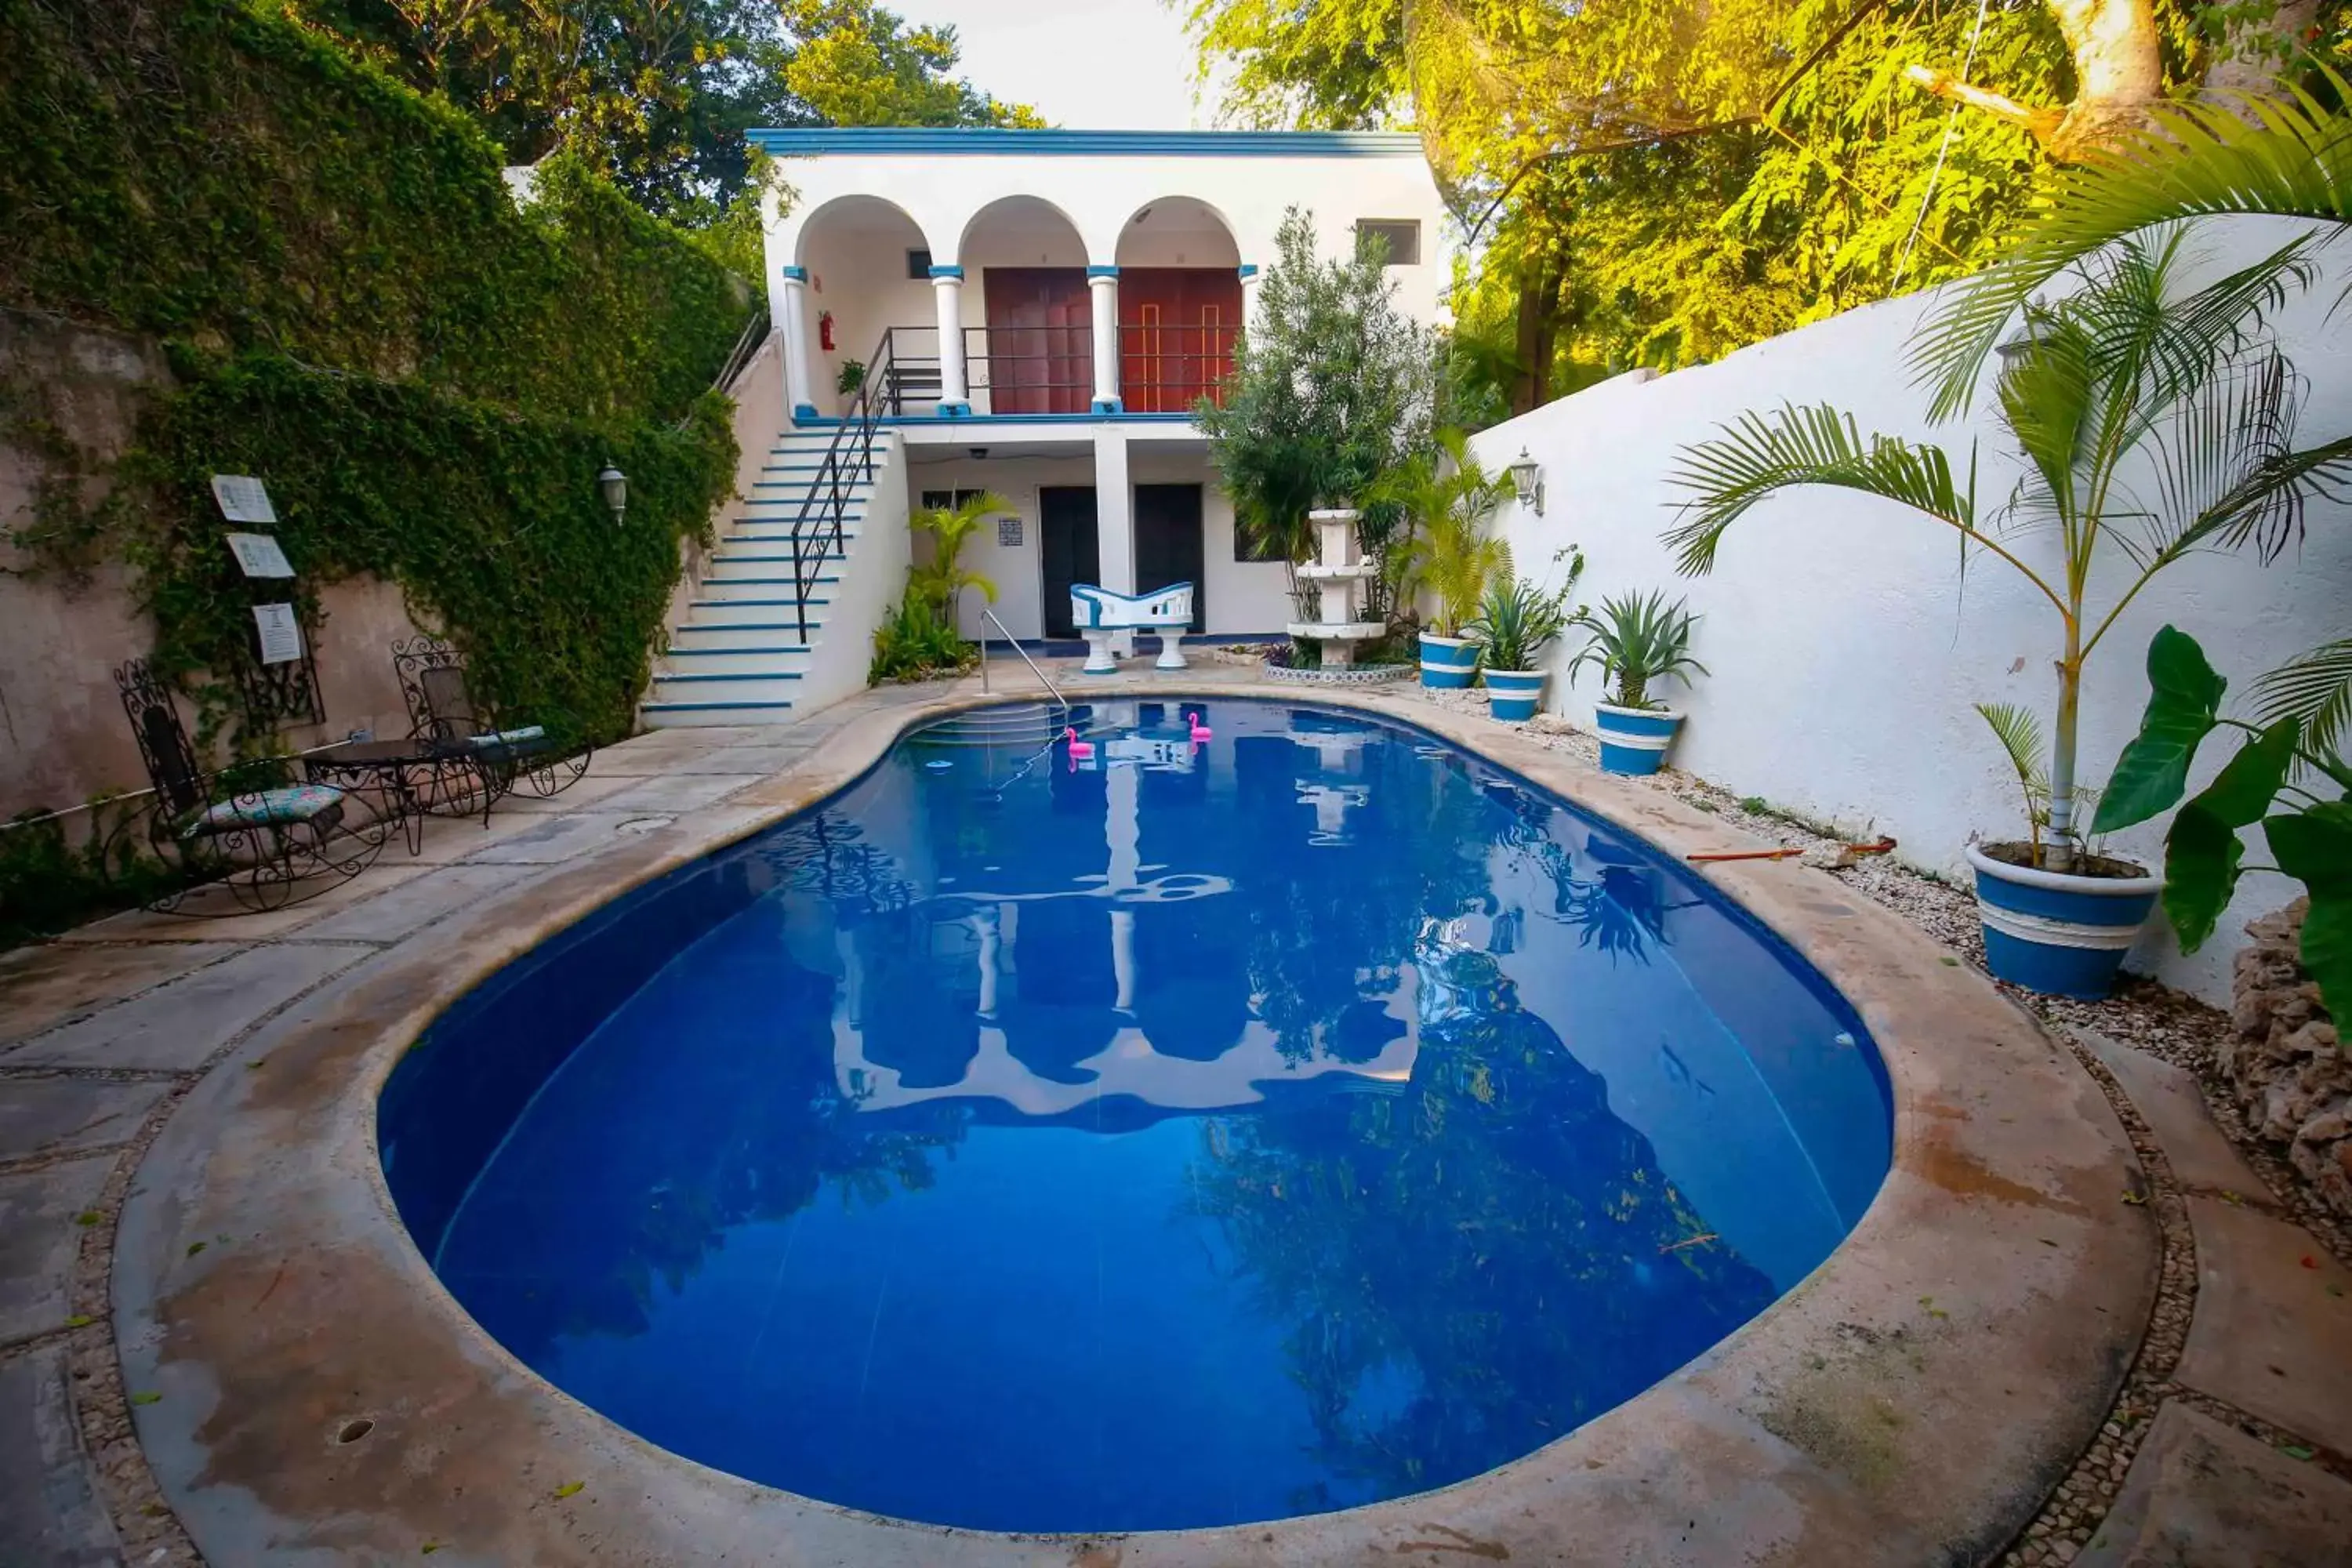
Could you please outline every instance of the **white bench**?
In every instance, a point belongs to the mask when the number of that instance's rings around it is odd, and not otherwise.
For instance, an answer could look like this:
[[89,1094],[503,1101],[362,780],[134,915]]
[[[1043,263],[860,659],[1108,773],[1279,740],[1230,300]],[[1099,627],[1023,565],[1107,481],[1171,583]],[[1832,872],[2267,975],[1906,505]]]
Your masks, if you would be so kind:
[[1074,584],[1071,590],[1073,620],[1089,651],[1081,673],[1108,675],[1118,668],[1111,644],[1118,633],[1140,629],[1156,631],[1161,638],[1161,650],[1154,668],[1171,670],[1189,668],[1181,649],[1181,638],[1193,616],[1194,584],[1175,584],[1140,595],[1121,595],[1093,584]]

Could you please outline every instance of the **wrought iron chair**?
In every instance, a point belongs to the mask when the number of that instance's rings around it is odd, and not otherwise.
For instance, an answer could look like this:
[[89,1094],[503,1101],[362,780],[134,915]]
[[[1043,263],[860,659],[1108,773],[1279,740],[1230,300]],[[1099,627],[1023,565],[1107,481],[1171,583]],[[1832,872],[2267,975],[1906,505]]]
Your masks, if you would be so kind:
[[181,872],[181,882],[146,905],[156,911],[210,915],[226,910],[182,909],[191,892],[201,886],[222,886],[243,910],[271,910],[299,903],[353,878],[373,862],[387,842],[389,824],[371,816],[353,821],[345,792],[323,784],[285,783],[277,765],[265,760],[207,774],[183,728],[172,693],[144,660],[132,660],[114,671],[124,707],[153,787],[155,804],[148,817],[148,839],[164,863]]
[[478,707],[466,680],[464,655],[446,639],[423,634],[393,645],[393,661],[412,722],[412,734],[474,762],[483,784],[485,816],[495,799],[522,784],[542,798],[557,795],[585,775],[593,750],[583,742],[575,752],[559,727],[508,722]]

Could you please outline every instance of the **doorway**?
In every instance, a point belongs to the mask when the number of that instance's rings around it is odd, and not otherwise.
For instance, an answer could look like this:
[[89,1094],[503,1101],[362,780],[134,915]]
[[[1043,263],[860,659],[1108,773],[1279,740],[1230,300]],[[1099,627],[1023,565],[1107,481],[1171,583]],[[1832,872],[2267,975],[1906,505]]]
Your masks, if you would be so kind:
[[1194,585],[1193,615],[1189,630],[1198,635],[1205,626],[1204,548],[1202,521],[1203,487],[1198,484],[1140,484],[1134,486],[1134,518],[1138,590],[1142,595],[1174,584],[1189,582]]
[[1089,487],[1042,487],[1040,490],[1040,550],[1043,578],[1042,624],[1046,637],[1068,639],[1077,636],[1069,596],[1073,583],[1100,583],[1099,549],[1096,489]]
[[985,338],[992,415],[1084,414],[1092,406],[1091,305],[1085,269],[1074,268],[989,268],[984,270],[983,286],[987,326]]

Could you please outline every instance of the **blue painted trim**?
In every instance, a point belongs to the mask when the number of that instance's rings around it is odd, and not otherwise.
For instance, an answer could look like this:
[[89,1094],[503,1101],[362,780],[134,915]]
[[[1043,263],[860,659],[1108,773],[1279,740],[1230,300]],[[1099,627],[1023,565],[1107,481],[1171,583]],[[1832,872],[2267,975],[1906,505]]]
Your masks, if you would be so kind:
[[2125,895],[2080,893],[2013,882],[1978,873],[1977,892],[1982,901],[1995,908],[2084,926],[2135,930],[2144,922],[2154,907],[2156,892]]
[[1600,745],[1600,760],[1603,771],[1620,774],[1639,776],[1656,773],[1662,765],[1664,753],[1660,751],[1627,747],[1612,744],[1603,736]]
[[1089,279],[1107,278],[1115,279],[1119,276],[1120,268],[1115,265],[1089,265],[1087,268],[1087,275]]
[[820,417],[819,411],[814,405],[806,404],[797,404],[793,406],[793,418],[795,424],[811,422]]
[[796,680],[803,678],[800,671],[781,671],[777,672],[727,672],[684,674],[661,673],[652,677],[656,683],[696,683],[735,682],[753,680]]
[[808,276],[806,267],[797,265],[785,265],[780,268],[782,277],[790,280],[805,281]]
[[[919,415],[882,416],[877,423],[887,426],[919,426],[966,421],[983,426],[1008,424],[1078,425],[1105,422],[1183,424],[1192,421],[1190,413],[1145,413],[1123,412],[1109,416],[1096,414],[993,415],[972,415],[969,404],[950,405],[963,410],[960,416]],[[842,422],[836,417],[824,416],[814,422],[819,426],[836,426]]]
[[971,409],[969,402],[941,402],[937,405],[936,419],[948,420],[971,417]]
[[646,702],[640,707],[643,712],[671,712],[764,710],[781,710],[792,709],[794,704],[789,700],[751,700],[730,701],[700,701]]
[[1682,720],[1679,714],[1633,714],[1595,709],[1596,728],[1604,737],[1612,731],[1623,735],[1647,737],[1674,736]]
[[964,269],[961,265],[950,264],[932,264],[929,269],[929,275],[932,279],[961,279],[964,276]]
[[1095,415],[1117,415],[1122,411],[1122,401],[1117,398],[1106,399],[1097,398],[1093,401],[1092,410]]
[[1244,263],[1237,268],[1237,274],[1239,278],[1244,280],[1256,277],[1259,272],[1258,265]]
[[989,155],[1273,157],[1423,157],[1423,144],[1415,133],[1372,132],[1182,132],[998,128],[823,127],[819,128],[755,128],[746,134],[750,144],[779,156],[931,154]]

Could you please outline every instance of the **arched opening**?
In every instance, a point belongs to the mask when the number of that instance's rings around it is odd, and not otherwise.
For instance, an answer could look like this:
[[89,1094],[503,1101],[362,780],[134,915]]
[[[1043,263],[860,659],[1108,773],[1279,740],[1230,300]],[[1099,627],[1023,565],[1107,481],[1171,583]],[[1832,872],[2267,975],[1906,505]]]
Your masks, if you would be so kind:
[[[929,278],[929,242],[913,218],[892,202],[870,195],[848,195],[825,203],[802,222],[795,259],[807,271],[805,339],[810,351],[813,399],[821,411],[840,414],[866,373],[886,361],[901,368],[885,391],[896,412],[929,411],[903,407],[905,400],[937,400],[936,311]],[[882,353],[887,332],[894,352]],[[925,362],[931,367],[927,380],[919,369]]]
[[1139,413],[1184,412],[1205,395],[1214,396],[1231,370],[1234,348],[1244,317],[1238,247],[1227,223],[1214,208],[1194,197],[1160,198],[1138,209],[1123,226],[1118,246],[1121,391],[1124,407]]
[[[974,410],[998,416],[1087,413],[1092,405],[1092,332],[1085,246],[1075,225],[1057,206],[1032,195],[1005,196],[980,209],[965,226],[957,255],[966,277],[966,337]],[[975,287],[982,304],[977,327],[971,301]]]

